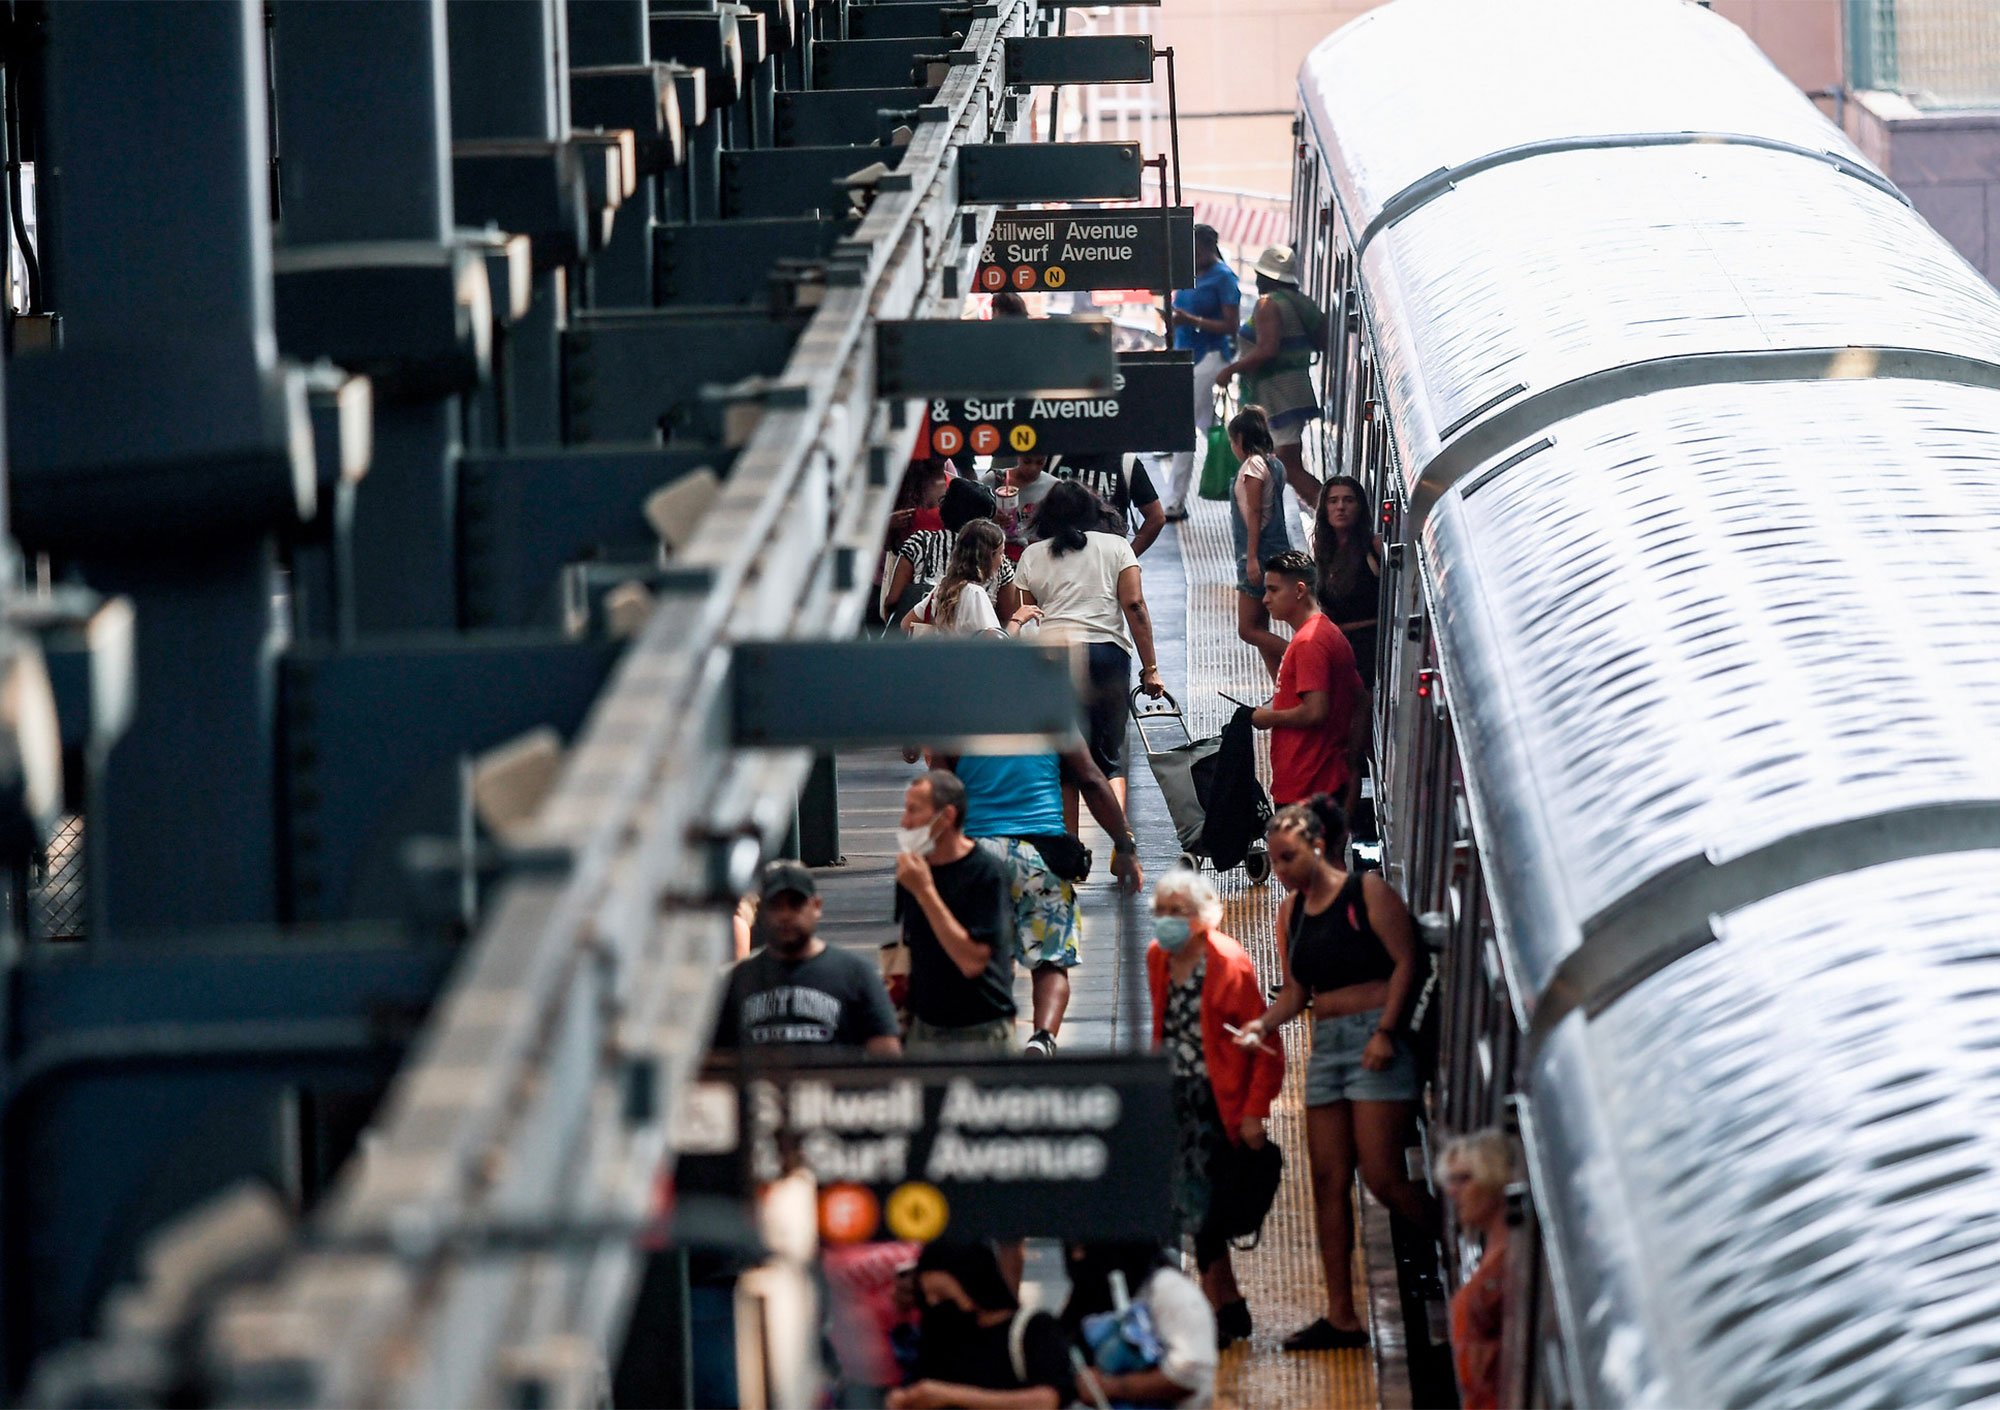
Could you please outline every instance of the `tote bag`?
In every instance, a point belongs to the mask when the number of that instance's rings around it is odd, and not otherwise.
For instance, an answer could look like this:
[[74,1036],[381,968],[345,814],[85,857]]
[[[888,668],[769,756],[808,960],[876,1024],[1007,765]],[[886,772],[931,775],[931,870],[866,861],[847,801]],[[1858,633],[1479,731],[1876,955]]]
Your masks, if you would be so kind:
[[1206,450],[1198,490],[1200,498],[1213,501],[1227,501],[1231,496],[1236,472],[1240,463],[1230,443],[1226,422],[1225,408],[1221,408],[1206,434]]

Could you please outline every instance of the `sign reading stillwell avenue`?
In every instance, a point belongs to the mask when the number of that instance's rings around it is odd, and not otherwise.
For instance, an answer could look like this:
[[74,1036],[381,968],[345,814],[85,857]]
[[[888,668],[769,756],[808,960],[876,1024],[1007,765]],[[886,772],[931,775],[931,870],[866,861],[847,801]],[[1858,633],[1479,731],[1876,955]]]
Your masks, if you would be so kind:
[[874,1238],[1162,1238],[1172,1235],[1172,1113],[1169,1069],[1158,1055],[1111,1058],[1061,1058],[1029,1064],[1009,1059],[952,1063],[806,1062],[746,1066],[741,1121],[750,1178],[768,1182],[798,1161],[812,1170],[820,1187],[822,1235],[839,1243]]
[[1004,212],[996,217],[974,279],[979,292],[1122,289],[1164,293],[1193,285],[1192,210],[1187,207],[1073,206],[1065,209]]
[[928,401],[929,447],[918,445],[918,455],[1083,454],[1181,450],[1194,444],[1192,359],[1186,351],[1120,353],[1112,394],[1104,397],[1048,397],[1025,395],[984,398],[939,398]]

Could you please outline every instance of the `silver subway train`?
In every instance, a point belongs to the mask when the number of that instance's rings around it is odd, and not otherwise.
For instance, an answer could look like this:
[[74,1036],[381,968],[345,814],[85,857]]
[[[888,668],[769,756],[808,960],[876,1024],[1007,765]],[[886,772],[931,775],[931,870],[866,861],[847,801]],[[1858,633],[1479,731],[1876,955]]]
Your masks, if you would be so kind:
[[1696,4],[1662,0],[1394,0],[1324,41],[1301,69],[1294,213],[1305,289],[1329,310],[1323,463],[1359,477],[1385,507],[1376,776],[1387,857],[1414,910],[1439,913],[1442,1038],[1431,1116],[1446,1129],[1517,1120],[1527,1162],[1509,1305],[1506,1403],[1591,1406],[1952,1405],[2000,1399],[2000,297],[1736,28]]

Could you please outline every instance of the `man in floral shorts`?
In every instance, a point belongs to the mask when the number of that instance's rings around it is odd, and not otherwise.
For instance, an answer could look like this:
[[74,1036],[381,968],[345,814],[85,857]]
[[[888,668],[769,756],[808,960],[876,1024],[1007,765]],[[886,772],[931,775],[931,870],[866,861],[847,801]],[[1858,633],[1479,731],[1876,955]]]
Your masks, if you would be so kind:
[[1067,766],[1093,816],[1115,841],[1111,869],[1129,891],[1137,892],[1143,880],[1127,818],[1107,780],[1080,742],[1069,751],[1006,755],[969,755],[937,763],[956,772],[967,791],[966,834],[1008,865],[1019,959],[1032,973],[1033,1033],[1026,1046],[1029,1055],[1052,1056],[1070,993],[1069,970],[1079,963],[1083,927],[1075,893],[1089,860],[1087,850],[1065,831],[1061,792],[1062,766]]

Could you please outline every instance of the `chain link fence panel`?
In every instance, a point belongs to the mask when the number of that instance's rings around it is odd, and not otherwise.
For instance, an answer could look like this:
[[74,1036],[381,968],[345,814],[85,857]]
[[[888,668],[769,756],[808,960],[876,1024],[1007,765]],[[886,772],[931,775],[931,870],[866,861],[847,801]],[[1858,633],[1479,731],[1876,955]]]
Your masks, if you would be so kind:
[[1850,88],[1900,92],[1918,107],[1929,110],[2000,107],[2000,0],[1847,0],[1847,43]]
[[86,913],[84,823],[81,817],[70,815],[60,819],[49,840],[45,863],[34,873],[29,890],[28,920],[33,938],[43,940],[76,940],[84,937]]

